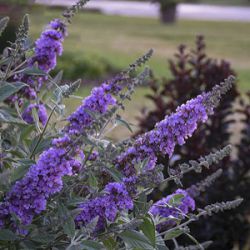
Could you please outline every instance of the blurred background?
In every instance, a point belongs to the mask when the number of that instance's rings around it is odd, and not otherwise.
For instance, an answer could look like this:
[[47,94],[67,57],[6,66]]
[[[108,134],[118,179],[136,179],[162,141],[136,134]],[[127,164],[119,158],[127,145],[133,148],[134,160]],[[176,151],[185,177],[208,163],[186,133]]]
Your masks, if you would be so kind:
[[[153,71],[149,86],[141,87],[137,90],[132,101],[127,103],[127,109],[123,115],[127,121],[131,122],[135,133],[144,132],[152,128],[154,124],[176,108],[181,103],[218,83],[231,74],[236,75],[238,80],[236,86],[223,103],[209,126],[201,128],[190,142],[186,146],[185,150],[177,149],[177,153],[185,160],[195,159],[204,154],[232,142],[236,149],[233,156],[219,167],[230,166],[224,172],[223,180],[216,185],[200,200],[201,206],[208,202],[229,199],[238,195],[246,196],[244,206],[233,212],[216,217],[205,224],[199,223],[194,229],[198,240],[216,240],[216,244],[212,249],[241,249],[250,250],[249,231],[249,196],[250,180],[249,176],[250,158],[250,106],[247,102],[250,89],[250,0],[192,0],[118,1],[91,0],[87,5],[85,9],[75,17],[68,31],[69,35],[64,42],[64,54],[59,58],[57,67],[54,73],[64,70],[64,80],[67,82],[81,77],[83,83],[77,94],[81,96],[87,96],[92,87],[113,76],[151,48],[154,48],[154,55],[148,64]],[[0,45],[1,50],[8,45],[5,40],[11,41],[15,40],[15,32],[24,13],[30,13],[31,27],[30,34],[32,41],[36,40],[41,32],[51,19],[60,17],[62,10],[73,3],[73,0],[0,0],[0,16],[11,16],[11,23],[1,38]],[[109,136],[115,139],[119,139],[131,136],[131,132],[124,128],[120,128]],[[66,103],[70,113],[80,102],[77,98],[74,102]],[[170,191],[167,189],[155,194],[154,200],[160,198],[158,194]],[[191,184],[195,176],[189,176],[186,184]],[[168,159],[163,159],[163,163],[169,164]]]
[[[229,61],[238,74],[240,91],[244,92],[250,89],[250,0],[199,0],[183,1],[177,0],[141,1],[115,1],[93,0],[87,4],[86,9],[75,18],[73,23],[69,28],[69,35],[64,44],[64,54],[58,61],[58,69],[64,69],[64,79],[70,79],[83,78],[85,88],[81,92],[82,96],[89,92],[89,86],[106,78],[128,65],[138,56],[153,48],[155,52],[149,64],[157,77],[170,77],[170,72],[167,61],[172,58],[180,44],[185,44],[193,49],[197,35],[204,35],[207,46],[206,52],[212,57]],[[23,13],[29,12],[31,21],[31,29],[30,33],[33,41],[39,36],[41,31],[52,18],[59,17],[64,7],[72,4],[75,0],[0,0],[0,15],[10,15],[12,21],[11,25],[3,37],[0,44],[4,47],[3,39],[13,40],[15,36],[15,29],[22,17]],[[134,123],[135,117],[144,104],[144,97],[148,92],[147,88],[138,90],[133,102],[129,104],[133,106],[131,118]]]

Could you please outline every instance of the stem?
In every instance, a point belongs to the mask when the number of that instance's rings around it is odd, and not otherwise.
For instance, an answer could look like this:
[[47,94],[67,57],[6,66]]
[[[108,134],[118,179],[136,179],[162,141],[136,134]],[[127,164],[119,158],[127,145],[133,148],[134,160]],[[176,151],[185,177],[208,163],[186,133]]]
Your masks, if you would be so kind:
[[50,120],[55,110],[56,106],[55,105],[51,112],[45,125],[42,131],[36,144],[29,158],[30,158],[31,160],[34,155],[36,150],[39,145],[46,130],[48,126]]
[[174,230],[183,228],[183,227],[188,225],[194,221],[195,221],[202,216],[207,214],[206,210],[201,212],[196,215],[196,218],[191,218],[187,221],[183,223],[168,230],[160,233],[160,235],[165,235],[167,233],[174,231]]
[[23,71],[23,69],[18,71],[15,71],[24,65],[27,61],[27,59],[21,63],[15,68],[10,72],[9,76],[15,75],[19,73],[22,73]]
[[11,60],[7,67],[5,75],[3,79],[4,82],[8,77],[8,75],[12,66],[13,62],[15,59],[17,55],[17,51],[18,51],[16,48],[15,52],[11,58]]

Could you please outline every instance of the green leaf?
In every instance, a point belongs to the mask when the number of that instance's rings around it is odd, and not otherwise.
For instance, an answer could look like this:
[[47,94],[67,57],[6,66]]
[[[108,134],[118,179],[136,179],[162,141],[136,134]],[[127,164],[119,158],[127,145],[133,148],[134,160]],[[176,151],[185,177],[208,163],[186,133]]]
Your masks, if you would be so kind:
[[12,174],[11,175],[11,183],[15,182],[17,180],[22,178],[26,173],[29,169],[31,165],[35,163],[34,161],[27,159],[23,159],[27,161],[23,161],[22,160],[21,165],[14,169]]
[[28,32],[30,24],[29,19],[29,15],[27,14],[25,14],[23,18],[22,23],[26,31],[27,32]]
[[135,200],[134,205],[135,203],[134,210],[134,211],[136,215],[145,214],[147,213],[150,206],[150,203],[147,202],[147,196],[145,192],[141,192],[143,193],[140,193],[139,197]]
[[1,229],[0,232],[0,240],[7,241],[13,241],[17,239],[17,236],[11,231],[7,229]]
[[38,136],[33,140],[31,145],[30,148],[30,152],[33,152],[34,148],[36,147],[36,149],[34,152],[34,154],[37,154],[42,152],[46,149],[51,145],[51,139],[53,139],[49,137],[47,138],[41,139],[38,146],[37,147],[36,146],[36,145],[39,139],[40,135]]
[[117,242],[111,237],[107,238],[106,237],[103,241],[104,244],[106,249],[109,250],[117,249]]
[[0,36],[1,36],[3,32],[7,26],[7,25],[9,21],[9,17],[6,16],[6,17],[1,18],[0,23]]
[[40,243],[45,243],[45,244],[50,242],[54,240],[55,237],[54,236],[49,234],[50,233],[40,232],[39,231],[39,235],[32,236],[32,241],[34,241]]
[[105,249],[103,245],[100,243],[99,243],[95,241],[85,240],[81,242],[82,249],[87,250],[103,250]]
[[24,139],[28,139],[27,138],[30,134],[31,132],[35,130],[35,126],[33,125],[28,125],[26,126],[21,130],[20,139],[22,142]]
[[176,230],[170,230],[170,231],[166,233],[164,238],[165,240],[169,240],[175,238],[176,238],[183,234],[183,231],[179,229],[174,229]]
[[0,82],[0,102],[4,101],[6,99],[13,94],[17,92],[24,87],[28,85],[22,82],[15,82],[11,83],[5,82]]
[[36,242],[29,240],[23,240],[20,244],[21,248],[22,247],[21,249],[39,249],[41,243],[40,242]]
[[0,109],[0,122],[6,123],[10,123],[17,124],[26,125],[26,123],[22,120],[13,116],[8,112],[2,109]]
[[169,250],[169,249],[166,245],[162,237],[158,232],[156,235],[156,249],[159,250]]
[[149,239],[143,234],[137,231],[133,230],[126,230],[119,235],[124,241],[128,247],[128,248],[137,249],[142,249],[153,250],[155,249],[153,245],[151,243]]
[[29,68],[25,68],[23,71],[24,74],[28,75],[43,76],[47,75],[45,72],[36,67],[27,67]]
[[184,197],[184,195],[182,194],[176,194],[172,196],[168,203],[170,206],[176,207],[181,204],[182,200]]
[[119,117],[116,117],[116,121],[118,125],[119,124],[125,127],[132,133],[133,133],[133,131],[130,125],[132,125],[128,123],[124,120]]
[[69,210],[62,204],[60,204],[58,210],[59,217],[60,217],[64,232],[66,234],[70,237],[73,238],[75,235],[75,223],[73,217],[71,215]]
[[63,227],[64,231],[64,233],[71,237],[72,238],[74,237],[75,233],[75,223],[73,217],[69,216],[67,216],[67,220],[66,218],[65,223]]
[[59,85],[61,83],[63,74],[63,73],[62,69],[61,71],[59,71],[57,75],[53,78],[53,83]]
[[145,236],[149,239],[153,246],[155,247],[156,243],[156,231],[155,227],[154,222],[150,216],[146,217],[145,217],[143,222],[140,227]]
[[90,186],[91,187],[96,188],[98,185],[98,181],[96,177],[95,176],[91,170],[89,173],[88,180],[88,182]]
[[117,169],[113,168],[105,168],[106,171],[113,177],[116,182],[120,182],[122,178],[122,175]]

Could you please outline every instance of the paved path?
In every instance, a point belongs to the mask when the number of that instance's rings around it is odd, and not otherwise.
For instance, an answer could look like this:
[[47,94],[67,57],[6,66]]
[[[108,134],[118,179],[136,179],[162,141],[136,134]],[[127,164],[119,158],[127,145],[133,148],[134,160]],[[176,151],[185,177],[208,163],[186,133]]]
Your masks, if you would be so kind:
[[[243,21],[250,22],[250,7],[219,6],[191,4],[179,4],[177,11],[178,18],[182,19],[205,20],[214,20],[237,21]],[[93,0],[86,4],[86,8],[91,9],[97,9],[106,14],[114,15],[131,16],[147,17],[158,18],[159,8],[158,4],[153,4],[149,2],[139,2],[117,1],[97,0]],[[70,5],[76,1],[73,0],[36,0],[37,3],[55,6],[66,6]]]

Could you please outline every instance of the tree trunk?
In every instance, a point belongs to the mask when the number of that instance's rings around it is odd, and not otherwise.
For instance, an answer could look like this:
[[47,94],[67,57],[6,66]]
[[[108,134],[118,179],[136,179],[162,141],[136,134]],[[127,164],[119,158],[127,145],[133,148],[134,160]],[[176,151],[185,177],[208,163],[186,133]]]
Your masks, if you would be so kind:
[[165,7],[161,7],[160,12],[160,17],[162,22],[165,23],[174,23],[176,20],[176,13],[177,5],[175,4],[171,5]]

